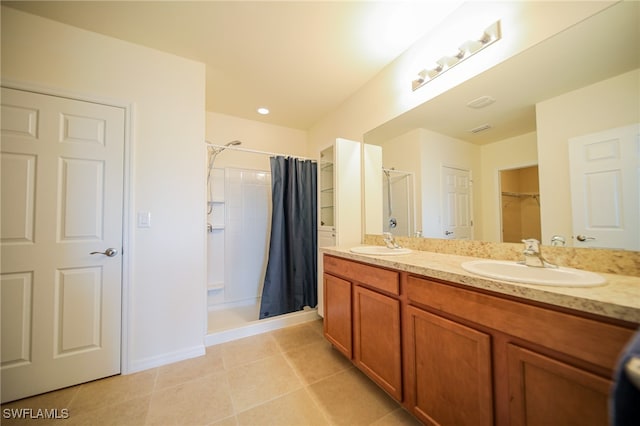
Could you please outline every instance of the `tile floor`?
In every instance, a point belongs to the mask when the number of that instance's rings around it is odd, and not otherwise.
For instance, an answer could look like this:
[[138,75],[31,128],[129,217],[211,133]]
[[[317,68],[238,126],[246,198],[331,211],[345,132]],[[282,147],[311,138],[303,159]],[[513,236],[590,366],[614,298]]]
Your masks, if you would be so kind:
[[[3,405],[2,412],[7,408],[56,409],[68,409],[69,418],[61,420],[31,420],[31,424],[44,425],[170,425],[257,426],[263,425],[286,426],[309,425],[419,425],[419,423],[327,343],[322,334],[322,321],[314,321],[255,336],[209,347],[205,356],[125,376],[115,376]],[[28,423],[2,417],[1,425]]]

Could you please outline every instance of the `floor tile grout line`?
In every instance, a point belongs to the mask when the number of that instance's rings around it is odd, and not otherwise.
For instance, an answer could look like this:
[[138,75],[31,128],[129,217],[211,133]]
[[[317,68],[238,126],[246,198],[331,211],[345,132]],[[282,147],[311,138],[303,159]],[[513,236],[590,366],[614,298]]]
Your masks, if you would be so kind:
[[320,404],[320,402],[310,388],[310,385],[306,385],[308,386],[305,386],[305,391],[313,403],[318,409],[322,414],[328,425],[330,425],[330,426],[334,424],[331,417],[329,412]]
[[267,356],[253,360],[247,363],[237,365],[226,371],[226,376],[230,394],[232,401],[234,401],[230,383],[228,381],[228,373],[235,369],[242,368],[249,366],[256,363],[264,361],[270,358],[274,358],[279,357],[286,363],[287,367],[291,370],[298,380],[299,387],[264,401],[260,403],[246,408],[240,411],[237,410],[235,402],[233,405],[233,410],[236,415],[250,410],[277,399],[283,396],[299,390],[304,388],[305,384],[300,378],[297,373],[295,369],[292,368],[288,361],[286,356],[282,352],[278,352]]

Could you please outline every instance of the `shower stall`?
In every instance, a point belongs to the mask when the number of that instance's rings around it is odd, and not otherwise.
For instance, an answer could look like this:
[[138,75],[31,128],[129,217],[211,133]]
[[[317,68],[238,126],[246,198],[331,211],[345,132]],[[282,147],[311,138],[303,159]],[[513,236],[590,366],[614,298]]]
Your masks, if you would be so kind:
[[268,258],[272,209],[271,200],[271,173],[269,167],[269,156],[278,154],[240,148],[241,141],[234,141],[224,145],[208,145],[207,201],[207,281],[208,330],[206,344],[215,344],[318,318],[315,308],[258,321],[260,304]]
[[392,168],[383,168],[382,198],[383,200],[383,225],[382,229],[386,232],[390,232],[396,236],[412,236],[416,235],[415,224],[414,192],[413,173],[409,172],[396,170]]

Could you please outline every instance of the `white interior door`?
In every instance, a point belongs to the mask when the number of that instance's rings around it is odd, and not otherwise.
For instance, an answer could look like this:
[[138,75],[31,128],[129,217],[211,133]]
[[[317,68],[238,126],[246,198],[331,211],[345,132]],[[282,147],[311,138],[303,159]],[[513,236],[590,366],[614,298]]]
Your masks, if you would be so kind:
[[443,187],[442,194],[443,217],[442,226],[443,238],[448,239],[471,239],[473,231],[472,213],[471,208],[471,184],[470,171],[466,170],[443,166],[442,169],[442,183]]
[[[119,373],[120,367],[123,185],[124,109],[24,91],[2,88],[1,215],[1,356],[2,402],[9,401]],[[118,251],[111,256],[89,253],[103,252],[111,247]]]
[[617,248],[640,251],[640,159],[640,124],[635,124],[569,139],[573,232],[573,242],[576,247],[585,247]]

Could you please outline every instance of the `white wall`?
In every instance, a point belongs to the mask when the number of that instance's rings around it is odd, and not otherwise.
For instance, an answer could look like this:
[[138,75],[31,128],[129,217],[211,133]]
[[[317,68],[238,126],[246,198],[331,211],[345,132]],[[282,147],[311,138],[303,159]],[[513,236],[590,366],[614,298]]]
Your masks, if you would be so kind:
[[[615,3],[609,0],[592,2],[537,2],[529,1],[515,2],[467,2],[441,24],[390,64],[359,90],[347,96],[344,102],[312,127],[309,131],[310,149],[319,157],[319,151],[338,137],[367,142],[364,135],[369,131],[492,67]],[[486,50],[465,61],[415,92],[411,91],[411,82],[419,71],[433,61],[448,53],[450,42],[468,38],[458,32],[463,28],[469,29],[478,25],[488,26],[497,19],[501,19],[503,39]],[[474,206],[476,219],[481,219],[482,212]],[[477,233],[484,230],[476,228],[475,238],[483,238]],[[474,205],[479,202],[476,196]]]
[[[442,231],[442,167],[444,166],[462,169],[470,171],[473,182],[472,188],[474,220],[474,225],[481,220],[476,215],[479,209],[476,205],[478,198],[475,177],[480,174],[480,150],[478,146],[434,132],[420,128],[422,171],[421,181],[423,236],[434,238],[443,238]],[[479,237],[474,229],[474,239]]]
[[541,220],[543,241],[547,241],[555,234],[566,236],[568,243],[572,234],[571,203],[568,163],[568,147],[567,142],[569,138],[640,122],[640,69],[621,75],[540,103],[536,105],[541,203],[542,207]]
[[516,168],[538,164],[536,131],[526,134],[481,146],[480,151],[482,172],[474,186],[478,184],[480,188],[481,210],[482,219],[481,223],[481,240],[496,242],[501,242],[501,203],[499,177],[499,170]]
[[[202,354],[205,328],[205,183],[204,110],[205,68],[203,64],[75,28],[2,6],[2,79],[40,86],[64,92],[130,103],[134,109],[130,144],[132,148],[130,187],[130,210],[125,212],[131,224],[129,245],[124,249],[130,260],[130,273],[128,277],[128,323],[123,324],[128,333],[128,369],[132,371]],[[135,211],[150,210],[152,227],[148,229],[135,229]]]
[[414,172],[415,179],[416,230],[421,230],[423,236],[433,238],[442,238],[441,218],[442,212],[442,184],[441,180],[442,166],[454,167],[471,171],[471,175],[474,180],[473,191],[473,197],[474,223],[478,229],[475,237],[479,231],[480,206],[478,194],[479,188],[475,183],[476,176],[480,177],[480,148],[472,144],[425,129],[415,129],[391,140],[382,145],[383,149],[383,163],[385,167],[394,167],[399,170]]
[[[415,129],[391,140],[382,145],[382,163],[385,168],[394,168],[402,171],[413,172],[414,176],[414,194],[415,216],[415,230],[423,231],[422,206],[421,198],[422,190],[422,159],[420,155],[411,155],[411,153],[417,153],[421,151],[421,135],[422,129]],[[369,195],[370,190],[367,190],[365,197]],[[367,229],[374,229],[369,227],[367,222]],[[377,206],[381,209],[381,203]],[[383,221],[387,218],[383,216]]]
[[[262,151],[305,157],[309,157],[307,132],[300,130],[283,127],[212,112],[206,112],[206,140],[214,144],[223,145],[234,140],[239,140],[243,143],[237,148],[244,148]],[[216,157],[215,168],[234,167],[263,170],[270,170],[269,157],[264,155],[236,152],[228,149]]]
[[[311,148],[316,154],[338,137],[361,141],[366,132],[429,100],[468,79],[611,5],[613,0],[592,2],[515,2],[467,2],[440,25],[404,53],[354,94],[348,95],[343,103],[310,129],[309,138]],[[449,46],[452,41],[459,44],[461,38],[467,39],[467,35],[460,35],[460,29],[471,29],[479,25],[483,28],[501,18],[503,38],[486,50],[465,61],[415,92],[411,91],[411,82],[419,71],[433,61],[450,51],[443,46]]]

